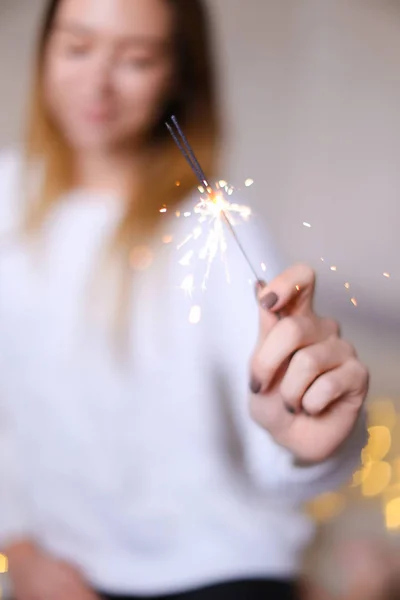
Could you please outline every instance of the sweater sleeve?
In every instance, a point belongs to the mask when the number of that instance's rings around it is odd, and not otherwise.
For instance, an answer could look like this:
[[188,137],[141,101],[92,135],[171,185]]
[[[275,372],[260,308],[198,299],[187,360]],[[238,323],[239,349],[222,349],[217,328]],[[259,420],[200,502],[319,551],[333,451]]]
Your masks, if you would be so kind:
[[[248,407],[248,365],[258,335],[258,309],[255,298],[254,277],[239,248],[233,239],[229,239],[227,252],[230,269],[230,284],[224,283],[222,272],[215,274],[215,285],[208,288],[211,293],[209,301],[214,317],[212,346],[214,359],[236,418],[236,427],[242,443],[247,470],[255,484],[263,488],[269,495],[275,495],[280,501],[296,505],[303,503],[320,494],[337,488],[348,480],[359,464],[361,451],[367,441],[366,414],[362,411],[352,433],[336,453],[325,462],[310,466],[297,466],[291,453],[275,443],[270,434],[250,419]],[[269,281],[287,266],[278,253],[271,234],[250,223],[237,229],[237,234],[253,267],[261,277]]]

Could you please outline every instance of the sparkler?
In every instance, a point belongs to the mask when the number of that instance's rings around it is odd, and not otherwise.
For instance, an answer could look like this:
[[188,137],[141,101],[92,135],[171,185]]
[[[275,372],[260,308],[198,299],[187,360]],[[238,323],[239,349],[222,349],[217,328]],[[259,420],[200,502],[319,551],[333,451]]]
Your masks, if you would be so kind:
[[[261,282],[255,269],[236,232],[232,221],[228,214],[236,213],[243,217],[249,216],[250,212],[248,208],[231,203],[224,197],[222,192],[214,191],[210,185],[208,180],[175,116],[171,116],[170,122],[166,122],[167,129],[198,180],[207,198],[202,198],[195,208],[195,212],[200,214],[200,223],[208,219],[213,222],[213,226],[207,238],[201,257],[207,259],[208,265],[205,279],[207,279],[211,265],[218,251],[224,252],[226,245],[222,223],[225,222],[241,253],[255,278],[256,282]],[[191,239],[196,239],[196,229],[181,245],[181,247]],[[187,255],[183,260],[190,260]],[[183,289],[187,289],[187,283]]]

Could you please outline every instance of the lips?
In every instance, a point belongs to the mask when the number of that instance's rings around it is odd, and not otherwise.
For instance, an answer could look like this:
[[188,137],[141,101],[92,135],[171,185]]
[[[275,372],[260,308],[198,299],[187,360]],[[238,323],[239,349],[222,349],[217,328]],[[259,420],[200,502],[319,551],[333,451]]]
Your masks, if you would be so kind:
[[114,111],[108,108],[96,107],[92,107],[85,109],[80,113],[85,121],[93,123],[104,123],[108,122],[112,120],[114,116]]

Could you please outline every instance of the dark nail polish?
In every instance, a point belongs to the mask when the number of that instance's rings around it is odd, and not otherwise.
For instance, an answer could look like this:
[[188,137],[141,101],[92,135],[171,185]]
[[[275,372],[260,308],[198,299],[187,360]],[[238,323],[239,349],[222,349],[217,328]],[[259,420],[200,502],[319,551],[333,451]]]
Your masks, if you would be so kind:
[[295,415],[297,411],[290,405],[286,403],[284,405],[287,412],[293,415]]
[[261,382],[257,379],[254,377],[252,377],[250,383],[250,389],[253,394],[259,394],[261,390],[262,386]]
[[261,298],[260,303],[260,305],[263,309],[268,310],[272,309],[276,304],[278,301],[278,297],[276,293],[274,292],[269,292],[265,297]]

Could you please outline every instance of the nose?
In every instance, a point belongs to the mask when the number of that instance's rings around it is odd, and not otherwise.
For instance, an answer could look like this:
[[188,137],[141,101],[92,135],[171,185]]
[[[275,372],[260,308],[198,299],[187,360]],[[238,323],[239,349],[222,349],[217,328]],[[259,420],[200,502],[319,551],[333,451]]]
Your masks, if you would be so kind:
[[112,57],[106,54],[96,56],[96,57],[91,66],[90,73],[88,73],[88,79],[87,83],[90,83],[90,87],[92,91],[93,95],[100,96],[100,97],[109,95],[112,91],[113,87],[113,62]]

